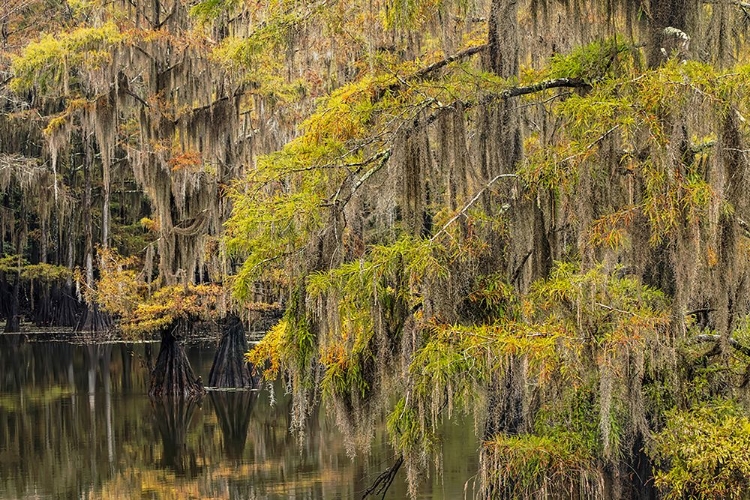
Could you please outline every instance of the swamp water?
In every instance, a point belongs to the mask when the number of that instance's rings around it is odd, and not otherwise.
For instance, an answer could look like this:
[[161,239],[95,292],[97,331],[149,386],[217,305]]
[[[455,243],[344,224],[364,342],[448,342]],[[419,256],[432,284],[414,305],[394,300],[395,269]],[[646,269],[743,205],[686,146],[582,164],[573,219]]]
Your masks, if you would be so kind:
[[[0,499],[351,499],[358,499],[380,473],[393,463],[394,457],[383,428],[377,429],[369,456],[347,457],[341,433],[322,409],[313,415],[303,445],[289,432],[290,399],[277,384],[272,402],[269,392],[211,392],[199,403],[152,404],[148,397],[148,357],[155,361],[160,344],[112,344],[80,345],[32,335],[0,335]],[[443,477],[431,472],[420,486],[420,498],[457,499],[470,496],[477,467],[477,444],[471,422],[446,424],[443,439]],[[217,342],[205,342],[185,347],[196,374],[207,380]],[[386,498],[406,498],[405,472],[401,470]]]

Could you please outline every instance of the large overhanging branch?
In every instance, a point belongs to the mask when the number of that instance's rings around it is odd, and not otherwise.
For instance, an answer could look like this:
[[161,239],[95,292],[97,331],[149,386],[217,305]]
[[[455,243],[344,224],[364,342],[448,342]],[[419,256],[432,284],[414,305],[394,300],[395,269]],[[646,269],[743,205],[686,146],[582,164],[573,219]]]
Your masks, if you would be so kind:
[[408,76],[397,77],[397,81],[390,85],[379,90],[375,96],[375,100],[379,100],[388,92],[393,92],[398,90],[405,86],[410,81],[421,79],[427,77],[438,70],[443,68],[453,62],[459,61],[470,57],[478,53],[482,52],[487,48],[487,44],[474,46],[448,56],[425,67]]
[[[490,94],[475,102],[455,101],[449,105],[442,106],[423,120],[415,120],[412,126],[402,132],[406,137],[420,127],[429,125],[437,120],[442,114],[456,109],[460,106],[465,110],[480,104],[488,104],[500,100],[505,100],[557,88],[577,88],[590,89],[591,85],[583,79],[563,77],[547,80],[530,85],[509,88],[497,93]],[[385,165],[393,152],[392,140],[390,147],[377,151],[367,159],[360,163],[360,167],[367,165],[374,165],[362,177],[353,182],[351,193],[343,199],[338,198],[344,185],[352,180],[349,176],[341,185],[333,198],[334,202],[327,205],[335,205],[339,207],[346,205],[356,190],[362,186],[371,176]],[[487,186],[480,191],[479,195],[495,182],[498,178],[490,180]],[[482,47],[474,47],[474,53],[481,51]],[[359,168],[354,174],[361,172],[363,168]],[[608,135],[614,130],[609,130],[604,136]]]
[[[742,344],[733,338],[729,337],[727,340],[727,344],[746,356],[750,357],[750,348]],[[719,335],[709,334],[700,334],[695,337],[696,341],[701,342],[719,342],[721,338]]]

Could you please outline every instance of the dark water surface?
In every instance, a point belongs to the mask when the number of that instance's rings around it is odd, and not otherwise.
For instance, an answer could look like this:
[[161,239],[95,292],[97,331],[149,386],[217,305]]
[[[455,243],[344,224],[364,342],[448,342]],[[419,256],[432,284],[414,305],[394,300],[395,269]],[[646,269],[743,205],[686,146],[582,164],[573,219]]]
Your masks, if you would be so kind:
[[[147,396],[148,378],[147,361],[149,348],[155,360],[159,344],[123,344],[77,345],[65,342],[37,341],[31,336],[0,334],[0,499],[38,499],[42,498],[101,499],[358,499],[375,478],[395,460],[382,429],[377,429],[370,456],[347,457],[341,433],[322,410],[312,417],[307,437],[302,445],[289,432],[290,399],[277,386],[274,405],[268,392],[211,392],[198,404],[152,404]],[[477,444],[471,423],[445,424],[443,478],[433,472],[421,485],[422,498],[445,499],[464,499],[464,486],[476,474]],[[216,343],[188,346],[188,355],[197,374],[207,381]],[[403,469],[386,498],[407,498]]]

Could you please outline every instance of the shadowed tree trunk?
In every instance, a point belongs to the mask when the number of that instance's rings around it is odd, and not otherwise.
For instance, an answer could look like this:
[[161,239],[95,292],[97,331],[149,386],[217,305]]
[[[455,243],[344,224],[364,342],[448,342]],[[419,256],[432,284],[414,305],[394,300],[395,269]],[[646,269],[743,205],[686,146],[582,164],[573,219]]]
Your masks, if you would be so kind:
[[53,309],[51,299],[50,286],[46,283],[41,283],[41,290],[39,295],[34,313],[34,326],[44,327],[51,326],[53,322]]
[[[86,286],[93,287],[95,282],[93,261],[94,257],[94,244],[92,212],[92,170],[94,152],[90,137],[85,140],[85,151],[83,167],[85,185],[84,189],[83,222],[85,226],[85,256]],[[76,331],[89,332],[105,332],[111,329],[112,321],[108,314],[100,310],[96,304],[92,303],[87,305],[85,310],[76,327]]]
[[153,398],[176,397],[198,398],[203,396],[205,392],[201,379],[195,375],[183,348],[177,341],[175,333],[179,324],[173,324],[161,331],[162,343],[154,368],[151,373],[149,396]]
[[20,302],[19,298],[20,294],[20,284],[21,280],[20,269],[15,278],[10,299],[10,306],[7,317],[4,333],[14,333],[20,331]]
[[[74,293],[72,277],[68,277],[63,284],[57,286],[54,292],[54,298],[58,308],[55,316],[56,326],[65,327],[73,327],[77,325],[80,305]],[[75,250],[73,238],[68,238],[67,242],[66,257],[66,266],[71,272],[74,268],[74,254]],[[73,217],[66,223],[68,234],[73,234]],[[58,244],[62,246],[63,240]]]
[[77,323],[78,310],[79,306],[78,302],[74,296],[74,292],[71,284],[67,282],[61,286],[55,288],[53,292],[54,301],[57,305],[57,308],[54,320],[54,325],[62,327],[74,327]]
[[216,353],[209,376],[209,385],[213,387],[221,387],[225,388],[234,387],[245,387],[252,388],[255,384],[248,364],[244,359],[244,355],[248,350],[244,326],[239,318],[234,315],[229,315],[226,320],[223,330],[223,335]]
[[21,209],[22,217],[21,231],[16,246],[16,254],[18,255],[17,268],[15,273],[15,278],[12,291],[11,301],[5,328],[6,333],[20,332],[20,319],[21,315],[20,308],[21,280],[21,256],[26,244],[27,236],[27,228],[25,220],[25,210],[23,205]]
[[77,332],[90,332],[95,333],[106,332],[112,329],[113,326],[111,318],[107,313],[99,309],[98,305],[94,304],[86,307],[75,329]]

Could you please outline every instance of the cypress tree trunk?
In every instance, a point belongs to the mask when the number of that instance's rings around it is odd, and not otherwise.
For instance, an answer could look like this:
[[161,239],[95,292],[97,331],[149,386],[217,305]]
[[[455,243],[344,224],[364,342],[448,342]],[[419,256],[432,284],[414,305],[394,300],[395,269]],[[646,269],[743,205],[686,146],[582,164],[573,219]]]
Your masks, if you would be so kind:
[[[50,283],[45,281],[39,281],[39,295],[35,305],[33,322],[37,326],[51,326],[53,318],[53,310],[51,302]],[[47,263],[47,252],[48,254],[47,242],[48,224],[45,218],[41,218],[41,225],[40,252],[40,263]]]
[[213,364],[209,376],[209,385],[213,387],[221,387],[225,388],[234,387],[245,387],[250,388],[254,387],[254,381],[247,363],[244,359],[244,355],[248,350],[244,326],[239,318],[233,314],[227,317],[220,343],[214,358]]
[[11,305],[8,314],[5,329],[6,333],[20,332],[20,300],[21,278],[21,263],[22,255],[27,239],[28,229],[26,223],[26,211],[22,202],[21,211],[21,228],[19,236],[16,243],[16,253],[18,257],[17,266],[11,299]]
[[14,282],[11,296],[10,307],[8,313],[4,333],[14,333],[20,331],[20,302],[19,298],[20,294],[20,284],[21,280],[20,273],[20,268]]
[[[93,147],[89,137],[85,141],[85,158],[83,168],[85,183],[83,209],[83,216],[85,228],[85,251],[86,285],[91,288],[94,284],[94,270],[93,261],[94,257],[93,236],[93,223],[91,211],[92,201],[92,175],[91,170],[93,162]],[[76,327],[76,331],[97,333],[109,331],[112,326],[112,321],[108,314],[100,310],[96,304],[87,304],[86,309]]]
[[200,377],[196,378],[183,347],[176,341],[175,332],[179,324],[173,324],[161,331],[161,347],[154,368],[151,373],[149,396],[153,398],[174,397],[181,397],[190,398],[201,397],[206,393]]
[[[69,276],[63,285],[59,287],[55,290],[55,302],[59,305],[55,317],[55,325],[63,327],[72,327],[76,326],[79,309],[79,303],[74,294],[72,280]],[[66,258],[67,260],[66,265],[72,274],[74,266],[74,238],[68,236],[67,241]],[[67,235],[73,235],[73,218],[71,217],[67,224]],[[65,240],[61,235],[59,245],[62,246]]]

